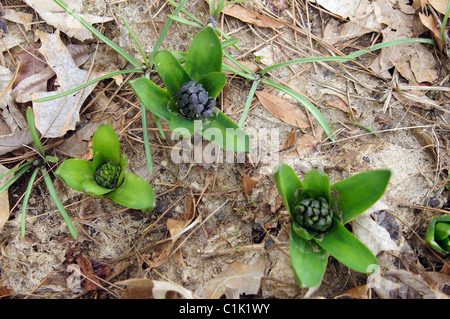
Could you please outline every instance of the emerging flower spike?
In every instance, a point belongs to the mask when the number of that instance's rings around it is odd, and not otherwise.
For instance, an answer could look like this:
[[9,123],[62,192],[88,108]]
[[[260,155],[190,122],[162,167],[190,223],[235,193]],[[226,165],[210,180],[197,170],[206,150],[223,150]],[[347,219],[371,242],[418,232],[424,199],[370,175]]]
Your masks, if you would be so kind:
[[121,171],[121,166],[111,161],[107,161],[107,162],[99,166],[96,171],[95,175],[95,179],[100,186],[109,189],[116,189],[118,183]]
[[195,81],[190,81],[183,84],[180,89],[177,95],[177,102],[176,104],[182,115],[188,118],[193,119],[198,119],[210,117],[213,115],[214,107],[217,104],[214,98],[209,96],[207,91],[204,88],[202,84]]
[[332,222],[333,212],[330,207],[326,199],[321,197],[319,198],[306,198],[302,199],[299,203],[295,203],[294,208],[293,218],[296,223],[300,226],[312,231],[319,232],[324,232],[330,228]]

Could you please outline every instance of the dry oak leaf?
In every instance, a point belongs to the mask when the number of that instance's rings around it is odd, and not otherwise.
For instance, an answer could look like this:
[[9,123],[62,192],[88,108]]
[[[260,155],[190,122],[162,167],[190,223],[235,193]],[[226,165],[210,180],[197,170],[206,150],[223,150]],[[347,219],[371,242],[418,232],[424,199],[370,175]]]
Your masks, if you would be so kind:
[[449,0],[428,0],[428,1],[433,7],[437,11],[442,14],[445,14],[448,4]]
[[297,106],[277,96],[267,92],[263,91],[257,91],[255,94],[260,102],[270,113],[284,122],[295,127],[300,128],[306,128],[310,127],[310,123],[308,118],[304,112]]
[[251,176],[253,177],[248,176],[247,172],[244,172],[243,181],[244,192],[247,201],[249,197],[252,193],[254,188],[260,180],[261,176],[259,175]]
[[[68,13],[53,1],[51,0],[25,0],[27,4],[35,10],[47,24],[51,25],[69,36],[82,41],[94,38],[93,34],[77,20],[72,15]],[[76,12],[90,24],[103,23],[111,21],[114,18],[106,17],[102,17],[89,14],[81,14],[83,4],[81,0],[65,0],[67,5]]]
[[322,141],[322,136],[324,132],[323,128],[321,126],[317,126],[314,130],[303,135],[296,141],[294,150],[288,150],[282,157],[287,159],[292,158],[296,158],[298,157],[311,155],[317,152]]
[[222,297],[222,295],[226,295],[227,299],[239,299],[240,295],[244,294],[248,295],[257,294],[260,288],[261,279],[264,275],[265,267],[265,260],[261,254],[256,254],[253,260],[249,264],[244,264],[236,261],[231,264],[222,272],[212,279],[199,286],[195,291],[195,295],[201,298],[208,299],[218,299]]
[[[284,28],[285,24],[277,20],[258,13],[238,4],[229,4],[231,5],[226,5],[222,11],[222,13],[230,16],[240,20],[244,22],[252,24],[260,27],[269,28]],[[205,2],[210,2],[207,0],[205,0]]]
[[[56,82],[58,89],[56,92],[49,92],[41,91],[32,93],[32,100],[53,96],[56,93],[60,93],[77,87],[97,77],[95,73],[90,74],[86,71],[79,68],[73,58],[68,49],[63,43],[60,38],[58,29],[55,34],[48,34],[37,30],[36,34],[41,39],[42,45],[38,52],[42,53],[49,65],[57,75]],[[96,83],[74,94],[44,102],[37,103],[33,101],[33,108],[35,116],[36,126],[44,137],[54,138],[63,136],[67,131],[75,129],[75,125],[79,120],[79,111],[84,101],[95,87]]]

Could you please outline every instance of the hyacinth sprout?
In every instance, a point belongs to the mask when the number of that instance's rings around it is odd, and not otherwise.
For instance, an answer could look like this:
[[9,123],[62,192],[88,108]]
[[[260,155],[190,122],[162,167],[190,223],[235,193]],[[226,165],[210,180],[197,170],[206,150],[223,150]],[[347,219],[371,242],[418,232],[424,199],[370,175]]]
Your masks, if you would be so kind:
[[[199,32],[193,40],[187,53],[179,52],[175,54],[167,50],[160,50],[155,57],[155,68],[165,84],[165,89],[161,88],[145,76],[130,81],[129,84],[140,101],[158,118],[168,121],[173,132],[179,135],[192,135],[196,132],[223,148],[236,152],[248,153],[250,148],[248,135],[235,123],[216,107],[216,99],[226,84],[226,76],[222,69],[223,52],[221,43],[213,27],[207,26]],[[205,133],[208,129],[213,129],[220,133],[220,137],[213,138]]]
[[93,157],[92,161],[80,159],[69,159],[63,162],[55,172],[55,175],[68,186],[73,189],[86,194],[98,197],[105,197],[125,207],[146,211],[151,210],[155,207],[155,199],[152,186],[142,178],[131,172],[125,171],[128,159],[126,155],[121,153],[119,140],[115,131],[109,123],[105,122],[99,126],[94,135],[93,142]]
[[390,170],[372,170],[358,174],[330,185],[329,177],[321,170],[315,169],[307,172],[302,183],[291,167],[282,163],[275,174],[275,181],[279,192],[291,216],[291,228],[290,249],[291,263],[295,276],[300,287],[317,287],[321,282],[325,273],[329,254],[350,268],[361,273],[370,273],[373,269],[372,265],[377,265],[377,259],[369,249],[347,229],[344,225],[361,214],[381,198],[387,187],[391,174]]

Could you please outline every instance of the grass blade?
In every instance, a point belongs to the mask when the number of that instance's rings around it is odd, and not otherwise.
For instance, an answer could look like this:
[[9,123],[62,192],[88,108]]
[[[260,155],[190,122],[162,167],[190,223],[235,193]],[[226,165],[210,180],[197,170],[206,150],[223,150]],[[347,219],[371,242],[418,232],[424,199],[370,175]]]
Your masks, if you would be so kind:
[[17,174],[15,175],[10,179],[3,185],[0,188],[0,194],[4,192],[7,189],[18,179],[26,172],[27,172],[30,167],[32,163],[30,162],[21,166],[21,168]]
[[31,191],[39,169],[40,168],[36,167],[33,172],[31,177],[28,183],[24,198],[22,207],[21,224],[21,238],[23,239],[25,236],[26,213],[27,206],[31,192]]
[[145,66],[148,68],[150,67],[148,63],[148,60],[144,51],[141,45],[132,29],[130,27],[127,21],[122,17],[122,21],[123,21],[128,31],[132,37],[139,49],[143,58]]
[[44,102],[52,100],[63,97],[68,95],[73,94],[91,85],[106,79],[111,78],[115,76],[123,74],[138,73],[143,73],[143,69],[126,69],[128,70],[123,70],[110,73],[97,78],[87,82],[77,87],[70,90],[65,91],[61,93],[57,94],[47,97],[39,99],[33,100],[33,102],[38,103]]
[[252,85],[251,89],[247,98],[247,100],[242,115],[238,124],[239,127],[242,127],[244,123],[246,118],[252,101],[258,85],[259,85],[260,81],[261,80],[255,80]]
[[143,135],[145,150],[147,165],[148,171],[151,176],[153,172],[153,165],[152,158],[151,149],[149,141],[148,129],[147,120],[146,109],[145,105],[141,102],[141,114],[143,130]]
[[50,195],[61,214],[67,225],[70,233],[74,239],[77,239],[78,235],[75,227],[72,222],[63,205],[58,196],[48,172],[45,167],[41,167],[41,171],[44,177],[45,182]]
[[445,42],[446,44],[445,37],[445,30],[447,23],[450,12],[450,0],[447,5],[447,7],[442,24],[441,31],[441,38],[444,44]]
[[28,107],[26,113],[27,122],[28,124],[31,136],[41,156],[45,157],[45,151],[43,146],[40,140],[38,132],[35,125],[34,113],[31,107]]
[[348,61],[353,59],[352,57],[344,56],[325,56],[321,57],[314,57],[298,59],[288,61],[270,66],[260,71],[260,73],[264,75],[265,74],[272,70],[277,68],[294,64],[313,62],[331,61],[338,62],[343,62]]
[[399,39],[385,42],[374,45],[369,49],[362,49],[347,55],[347,57],[353,59],[376,50],[395,45],[411,43],[437,44],[436,43],[436,41],[431,39],[421,38],[407,38],[403,39]]
[[[173,20],[169,19],[166,24],[155,45],[151,55],[150,56],[149,61],[149,65],[152,66],[156,55],[158,53],[159,49],[162,44],[163,40],[165,37],[169,29],[173,22]],[[173,4],[176,8],[173,13],[173,15],[178,15],[179,11],[180,12],[187,1],[188,0],[183,0],[177,5]]]

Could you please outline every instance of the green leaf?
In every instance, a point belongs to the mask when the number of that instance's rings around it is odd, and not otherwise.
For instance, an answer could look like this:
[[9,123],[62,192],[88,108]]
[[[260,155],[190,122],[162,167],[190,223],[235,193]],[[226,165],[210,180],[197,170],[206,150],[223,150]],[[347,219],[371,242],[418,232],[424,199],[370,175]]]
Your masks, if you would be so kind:
[[44,157],[45,157],[45,151],[43,146],[38,135],[38,132],[35,125],[34,113],[31,107],[28,107],[26,113],[27,122],[29,127],[30,133],[34,143],[38,149],[39,153]]
[[373,205],[377,201],[381,198],[387,187],[391,176],[391,171],[382,169],[367,171],[337,182],[331,185],[331,192],[333,193],[337,190],[337,203],[339,214],[342,214],[342,223],[345,224],[358,216]]
[[157,71],[160,75],[164,82],[167,90],[171,97],[176,96],[180,89],[183,84],[191,80],[190,76],[189,76],[172,53],[166,50],[163,50],[158,53],[155,58],[155,66]]
[[292,230],[299,236],[306,240],[311,240],[317,236],[317,233],[312,231],[310,231],[298,225],[297,224],[297,223],[292,220]]
[[449,237],[450,235],[450,222],[448,223],[442,222],[438,222],[436,223],[435,234],[435,239],[438,240],[444,240],[444,239]]
[[305,197],[314,197],[312,198],[322,197],[326,199],[330,204],[330,185],[329,178],[327,174],[321,170],[314,169],[307,172],[304,179],[303,184],[302,192]]
[[296,173],[292,167],[286,164],[281,163],[278,168],[274,175],[275,181],[278,191],[282,198],[286,207],[287,207],[291,214],[293,209],[294,204],[297,199],[297,190],[302,189],[303,185]]
[[214,31],[211,27],[206,27],[196,35],[192,43],[188,52],[184,68],[191,78],[198,82],[206,75],[212,72],[222,72],[222,47],[219,39]]
[[[440,224],[445,224],[450,225],[450,215],[443,215],[438,217],[433,218],[429,224],[425,235],[425,239],[428,245],[434,249],[441,252],[448,253],[450,252],[449,243],[449,235],[445,239],[442,233],[438,234],[439,231],[437,226]],[[440,240],[437,238],[443,238]]]
[[[30,162],[23,164],[18,168],[20,168],[19,172],[12,177],[4,184],[0,187],[0,194],[4,192],[7,189],[18,179],[25,173],[28,171],[32,164],[32,162]],[[10,171],[6,174],[11,174],[12,172]],[[15,171],[16,171],[16,169],[12,170]]]
[[68,226],[69,231],[74,239],[76,239],[78,235],[76,229],[71,220],[58,196],[51,179],[45,167],[41,167],[41,171],[44,177],[45,182],[50,195],[51,196],[61,215],[65,221],[67,226]]
[[[94,158],[99,152],[103,158],[103,162],[110,160],[117,164],[119,164],[121,160],[120,144],[117,135],[115,131],[109,123],[103,122],[97,129],[94,135],[93,140],[93,148]],[[94,166],[94,170],[98,167]]]
[[28,183],[22,205],[21,224],[21,237],[23,240],[25,236],[26,216],[26,211],[28,203],[32,188],[38,172],[39,172],[39,168],[37,167],[36,167],[33,172]]
[[301,288],[312,287],[318,286],[322,280],[326,269],[328,258],[328,253],[311,241],[308,241],[298,236],[291,227],[290,248],[290,255],[292,267],[298,284]]
[[121,205],[129,208],[142,210],[147,209],[153,209],[155,206],[155,199],[153,190],[152,186],[148,183],[142,178],[135,174],[130,172],[126,172],[124,180],[122,184],[115,190],[110,193],[104,196],[108,198]]
[[371,251],[357,238],[349,231],[336,219],[334,219],[331,228],[323,237],[314,239],[315,242],[332,256],[345,265],[354,270],[363,273],[369,273],[374,269],[369,266],[373,265],[377,265],[377,259]]
[[203,85],[205,89],[208,93],[208,95],[216,99],[226,84],[226,77],[225,73],[221,72],[212,72],[208,74],[207,74],[200,79],[199,83],[203,84]]
[[95,179],[87,179],[81,183],[82,191],[84,193],[91,196],[101,197],[104,195],[109,193],[113,191],[113,189],[104,188],[97,183]]
[[56,176],[69,187],[80,192],[84,192],[84,188],[80,185],[86,180],[95,178],[94,171],[92,166],[92,162],[86,160],[78,159],[69,159],[60,164],[55,173]]
[[145,77],[141,77],[136,79],[129,81],[130,86],[138,98],[145,107],[158,117],[167,120],[165,121],[170,121],[172,114],[169,108],[169,102],[171,98],[168,92],[158,86],[149,79]]

